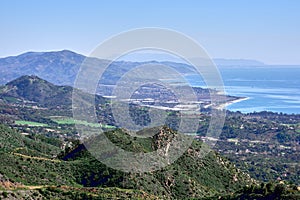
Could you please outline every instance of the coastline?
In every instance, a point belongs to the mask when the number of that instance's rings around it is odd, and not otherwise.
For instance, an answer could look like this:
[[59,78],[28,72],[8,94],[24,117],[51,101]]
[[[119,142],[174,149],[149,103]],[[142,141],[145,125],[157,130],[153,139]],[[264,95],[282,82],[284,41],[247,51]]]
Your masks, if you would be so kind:
[[216,106],[216,109],[226,109],[226,107],[235,103],[236,103],[250,99],[250,97],[241,97],[232,101],[229,101],[218,106]]

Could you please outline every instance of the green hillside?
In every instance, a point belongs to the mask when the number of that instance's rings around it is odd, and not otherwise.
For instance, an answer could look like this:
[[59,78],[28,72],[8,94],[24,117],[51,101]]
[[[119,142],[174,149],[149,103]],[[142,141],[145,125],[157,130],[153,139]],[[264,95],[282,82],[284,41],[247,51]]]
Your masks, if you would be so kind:
[[[58,86],[51,83],[36,76],[32,75],[30,76],[26,75],[18,78],[8,83],[0,88],[0,97],[4,102],[9,103],[24,104],[41,107],[48,108],[70,109],[72,104],[72,96],[73,88],[69,86]],[[81,92],[78,94],[83,94],[81,98],[93,98],[93,96]],[[101,97],[96,95],[96,101],[99,103],[105,100]],[[80,99],[83,101],[84,103],[84,99]]]
[[[203,145],[199,142],[195,141],[187,152],[173,164],[164,169],[159,171],[140,174],[128,173],[121,172],[107,167],[89,154],[81,144],[79,146],[60,156],[62,159],[54,158],[51,153],[58,152],[56,147],[41,142],[37,142],[23,136],[11,129],[5,126],[1,126],[1,144],[2,150],[0,154],[1,158],[0,173],[6,175],[11,181],[20,183],[26,185],[64,185],[72,187],[114,187],[126,189],[134,189],[148,193],[157,196],[171,197],[178,198],[188,196],[200,197],[232,192],[246,185],[254,182],[247,174],[243,173],[237,169],[225,159],[213,152],[209,153],[204,159],[199,159],[195,156],[197,151]],[[153,140],[135,140],[122,130],[116,130],[107,133],[108,137],[114,142],[118,141],[118,143],[128,150],[149,152],[157,148]],[[175,133],[165,127],[161,129],[167,137]]]
[[[5,197],[9,199],[13,197],[23,198],[28,197],[36,198],[81,199],[122,198],[145,199],[183,199],[187,197],[204,199],[209,198],[215,199],[220,196],[233,199],[247,195],[251,198],[256,191],[265,191],[260,196],[271,195],[294,198],[297,194],[297,189],[285,184],[280,190],[275,183],[267,190],[265,185],[261,185],[247,174],[238,169],[226,159],[212,151],[203,158],[198,158],[199,149],[205,144],[195,140],[187,151],[177,160],[172,164],[161,170],[145,173],[127,173],[111,169],[97,160],[80,144],[72,148],[68,148],[62,152],[56,147],[41,141],[36,141],[26,137],[6,126],[0,125],[0,143],[1,147],[0,156],[1,161],[0,168],[0,175],[6,175],[0,182],[0,197]],[[138,138],[132,137],[124,130],[118,129],[106,133],[107,137],[122,148],[128,151],[141,152],[149,152],[157,149],[159,145],[164,144],[177,133],[166,127],[158,127],[148,131],[155,131],[159,133],[150,138]],[[281,191],[280,195],[275,192]]]

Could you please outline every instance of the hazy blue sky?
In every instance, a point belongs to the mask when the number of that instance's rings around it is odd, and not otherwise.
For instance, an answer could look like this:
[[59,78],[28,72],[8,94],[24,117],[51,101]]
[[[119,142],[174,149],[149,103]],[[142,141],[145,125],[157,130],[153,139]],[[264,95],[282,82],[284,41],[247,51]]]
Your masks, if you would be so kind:
[[87,55],[102,41],[110,36],[129,29],[145,27],[158,27],[175,29],[192,37],[200,43],[207,51],[211,57],[256,59],[271,64],[300,64],[300,0],[255,0],[247,1],[239,0],[233,1],[225,0],[215,1],[211,0],[203,1],[170,1],[156,0],[147,1],[121,0],[117,1],[113,0],[101,1],[51,0],[47,1],[37,0],[0,0],[0,7],[0,57],[19,54],[26,51],[43,51],[69,49]]

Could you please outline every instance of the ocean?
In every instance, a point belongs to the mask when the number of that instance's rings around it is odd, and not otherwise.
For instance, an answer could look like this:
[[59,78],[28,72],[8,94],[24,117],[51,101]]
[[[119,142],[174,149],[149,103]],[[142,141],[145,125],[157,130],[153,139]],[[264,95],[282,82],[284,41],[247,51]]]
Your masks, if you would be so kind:
[[[219,68],[224,84],[226,93],[230,95],[242,97],[248,97],[247,99],[227,106],[227,109],[233,111],[239,111],[243,113],[266,111],[271,111],[280,113],[296,114],[300,114],[300,66],[268,66],[250,67],[223,67]],[[191,85],[196,86],[204,87],[206,86],[200,76],[190,75],[185,78],[190,82]]]

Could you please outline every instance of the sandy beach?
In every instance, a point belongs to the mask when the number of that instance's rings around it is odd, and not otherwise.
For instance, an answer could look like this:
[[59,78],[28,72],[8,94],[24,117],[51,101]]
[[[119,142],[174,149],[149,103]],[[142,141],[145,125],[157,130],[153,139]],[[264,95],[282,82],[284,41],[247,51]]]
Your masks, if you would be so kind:
[[232,104],[247,100],[250,98],[248,97],[242,97],[244,98],[240,98],[232,101],[227,102],[215,107],[217,109],[226,109],[226,107]]

